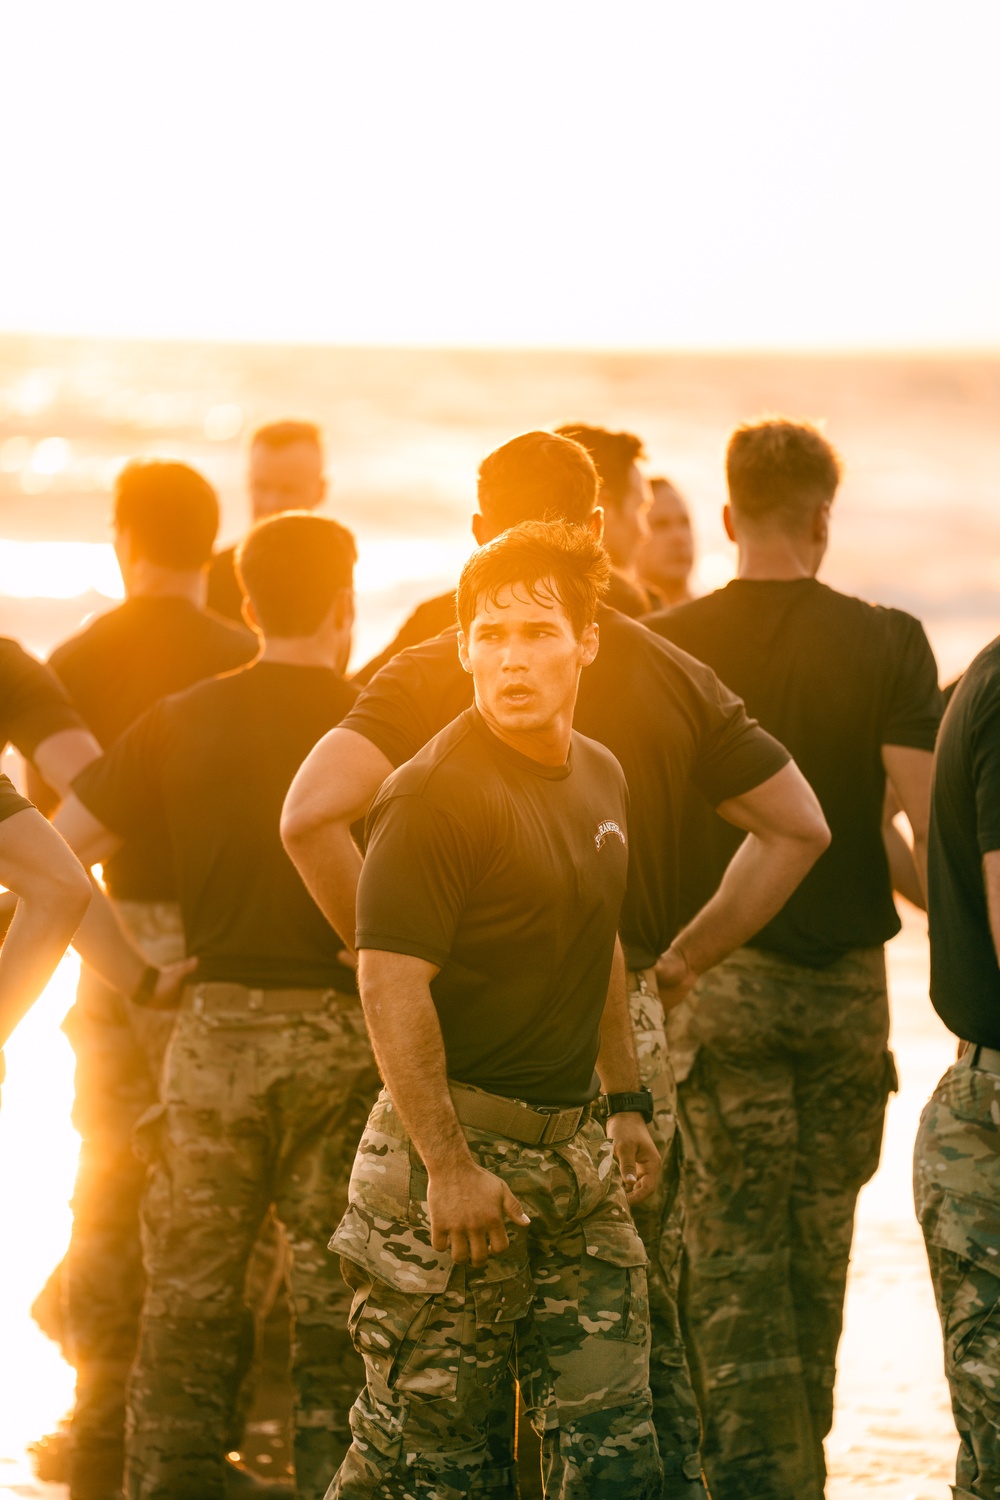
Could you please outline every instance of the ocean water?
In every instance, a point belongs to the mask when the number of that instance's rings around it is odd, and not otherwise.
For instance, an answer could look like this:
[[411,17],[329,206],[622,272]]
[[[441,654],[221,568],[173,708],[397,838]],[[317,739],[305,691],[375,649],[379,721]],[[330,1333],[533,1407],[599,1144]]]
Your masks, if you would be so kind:
[[[911,610],[924,620],[947,682],[1000,630],[1000,357],[847,357],[569,354],[273,348],[0,338],[0,634],[14,634],[41,654],[121,594],[107,527],[110,487],[120,464],[133,455],[179,457],[202,467],[220,490],[227,541],[247,524],[241,474],[246,436],[262,420],[305,415],[325,427],[332,487],[328,510],[355,530],[360,545],[357,662],[380,648],[415,602],[452,584],[469,549],[477,464],[489,450],[518,431],[577,419],[633,429],[646,443],[651,468],[671,475],[692,505],[699,545],[698,587],[716,587],[732,575],[733,557],[719,520],[724,494],[722,459],[727,433],[737,421],[769,410],[821,420],[847,463],[823,578],[837,587]],[[953,1050],[928,1004],[926,931],[913,913],[889,951],[894,1028],[903,1091],[891,1106],[883,1165],[862,1196],[842,1352],[836,1424],[829,1443],[831,1500],[875,1494],[888,1500],[944,1500],[955,1448],[932,1297],[909,1193],[909,1155],[920,1106]],[[50,1493],[32,1479],[24,1447],[56,1423],[72,1398],[72,1373],[29,1320],[30,1303],[65,1247],[77,1140],[69,1123],[73,1059],[58,1026],[72,995],[77,962],[70,956],[7,1050],[10,1075],[0,1116],[0,1496]]]

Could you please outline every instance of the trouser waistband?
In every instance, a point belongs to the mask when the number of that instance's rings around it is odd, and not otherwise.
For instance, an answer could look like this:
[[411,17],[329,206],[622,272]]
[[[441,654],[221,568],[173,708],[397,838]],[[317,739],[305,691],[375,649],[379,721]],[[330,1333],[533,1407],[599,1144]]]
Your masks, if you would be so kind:
[[659,992],[656,977],[656,971],[653,967],[641,970],[629,969],[626,972],[627,991],[630,995],[638,992],[649,994],[655,998],[659,999]]
[[961,1061],[971,1068],[977,1068],[1000,1075],[1000,1050],[977,1044],[969,1043]]
[[590,1106],[537,1108],[517,1100],[492,1094],[469,1085],[449,1081],[449,1089],[459,1122],[470,1127],[498,1134],[530,1146],[560,1144],[574,1137],[590,1110]]
[[207,981],[184,987],[181,1004],[183,1009],[192,1011],[197,1014],[221,1012],[266,1014],[287,1012],[321,1010],[339,992],[332,988],[308,988],[274,989],[253,988],[231,982]]

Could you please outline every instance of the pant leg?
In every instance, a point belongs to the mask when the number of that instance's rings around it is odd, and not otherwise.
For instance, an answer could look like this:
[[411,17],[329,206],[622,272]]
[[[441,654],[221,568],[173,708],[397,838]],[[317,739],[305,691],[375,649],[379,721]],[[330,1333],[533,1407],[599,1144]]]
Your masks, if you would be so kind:
[[649,1128],[661,1156],[661,1171],[656,1190],[647,1201],[633,1208],[632,1215],[650,1260],[647,1269],[651,1333],[650,1379],[657,1436],[664,1472],[664,1500],[695,1500],[706,1494],[700,1456],[701,1422],[679,1319],[680,1280],[683,1250],[684,1207],[681,1140],[677,1125],[677,1088],[671,1065],[660,1000],[655,987],[655,974],[630,975],[630,1011],[641,1082],[653,1095],[654,1117]]
[[296,1392],[295,1425],[296,1492],[300,1500],[321,1500],[351,1445],[349,1413],[365,1381],[364,1364],[347,1330],[353,1294],[326,1245],[331,1231],[346,1210],[348,1185],[357,1145],[380,1084],[358,999],[333,996],[325,1013],[290,1017],[283,1036],[282,1142],[275,1170],[275,1208],[287,1235],[290,1252],[290,1279],[294,1318],[292,1372]]
[[688,1011],[699,1045],[688,1075],[677,1087],[684,1148],[687,1274],[685,1280],[685,1319],[695,1353],[696,1379],[705,1427],[702,1451],[708,1483],[715,1500],[818,1500],[823,1484],[815,1471],[810,1408],[798,1343],[790,1270],[789,1208],[799,1145],[793,1059],[780,1038],[780,1021],[788,996],[765,955],[743,949],[702,977]]
[[924,1236],[943,1335],[945,1371],[960,1442],[953,1495],[960,1500],[993,1500],[1000,1491],[1000,1222],[1000,1158],[996,1122],[1000,1115],[1000,1077],[971,1066],[969,1054],[945,1073],[922,1115],[914,1152],[915,1206]]
[[894,1065],[887,1047],[889,1020],[884,958],[881,949],[847,955],[835,965],[803,980],[804,1003],[811,1004],[819,1021],[796,1066],[796,1101],[799,1124],[799,1145],[790,1207],[791,1283],[799,1347],[812,1422],[815,1461],[818,1472],[825,1477],[823,1442],[832,1427],[836,1356],[842,1329],[845,1294],[858,1193],[878,1168],[888,1095],[896,1086]]
[[162,1107],[148,1115],[139,1135],[151,1168],[143,1204],[143,1249],[147,1284],[137,1356],[129,1379],[126,1445],[126,1490],[131,1500],[223,1500],[224,1460],[239,1382],[245,1368],[247,1315],[244,1293],[249,1257],[270,1203],[271,1131],[258,1088],[258,1057],[252,1034],[183,1012],[180,1016],[164,1070]]
[[[353,1500],[457,1500],[457,1496],[510,1496],[514,1477],[490,1468],[489,1416],[501,1405],[516,1335],[518,1370],[535,1426],[543,1432],[547,1497],[574,1500],[596,1495],[658,1500],[662,1483],[648,1390],[648,1330],[642,1248],[629,1219],[624,1194],[610,1161],[610,1147],[596,1124],[585,1127],[572,1148],[529,1148],[473,1130],[467,1134],[480,1164],[504,1177],[532,1217],[531,1232],[510,1225],[511,1247],[478,1271],[456,1266],[430,1245],[425,1175],[385,1094],[373,1110],[356,1158],[347,1213],[333,1239],[355,1288],[351,1331],[366,1364],[367,1382],[351,1413],[353,1444],[328,1494]],[[570,1217],[587,1220],[588,1238],[577,1223],[572,1255],[563,1233]],[[547,1328],[537,1338],[529,1331],[539,1307]],[[529,1266],[529,1238],[538,1240],[531,1264],[539,1273],[537,1290]],[[609,1201],[603,1233],[596,1208]]]

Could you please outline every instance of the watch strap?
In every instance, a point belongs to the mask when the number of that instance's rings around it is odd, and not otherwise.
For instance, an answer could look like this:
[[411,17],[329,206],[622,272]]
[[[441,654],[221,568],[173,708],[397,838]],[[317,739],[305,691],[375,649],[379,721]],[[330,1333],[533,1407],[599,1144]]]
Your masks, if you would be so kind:
[[616,1114],[627,1112],[639,1112],[647,1123],[652,1120],[654,1112],[652,1095],[646,1087],[636,1091],[613,1093],[602,1096],[604,1118],[608,1118]]

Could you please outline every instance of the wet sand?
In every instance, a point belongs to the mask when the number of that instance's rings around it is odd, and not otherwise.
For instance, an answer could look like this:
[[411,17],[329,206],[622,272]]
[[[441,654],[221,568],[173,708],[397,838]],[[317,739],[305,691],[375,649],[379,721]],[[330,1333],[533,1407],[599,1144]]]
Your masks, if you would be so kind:
[[[948,1500],[956,1443],[942,1370],[938,1325],[919,1232],[913,1218],[910,1184],[910,1156],[920,1108],[953,1054],[953,1042],[933,1014],[927,996],[927,955],[923,919],[908,913],[904,933],[889,947],[894,1041],[902,1092],[892,1100],[881,1169],[862,1195],[840,1364],[836,1423],[829,1442],[829,1500],[877,1496],[879,1500]],[[67,1202],[76,1143],[67,1121],[72,1067],[57,1025],[71,994],[75,965],[70,958],[9,1050],[10,1080],[0,1121],[0,1191],[4,1205],[5,1276],[0,1291],[0,1495],[65,1497],[65,1489],[33,1479],[25,1446],[56,1424],[71,1394],[71,1376],[54,1349],[29,1321],[30,1302],[62,1252],[68,1230]],[[45,1084],[25,1085],[29,1064]]]

